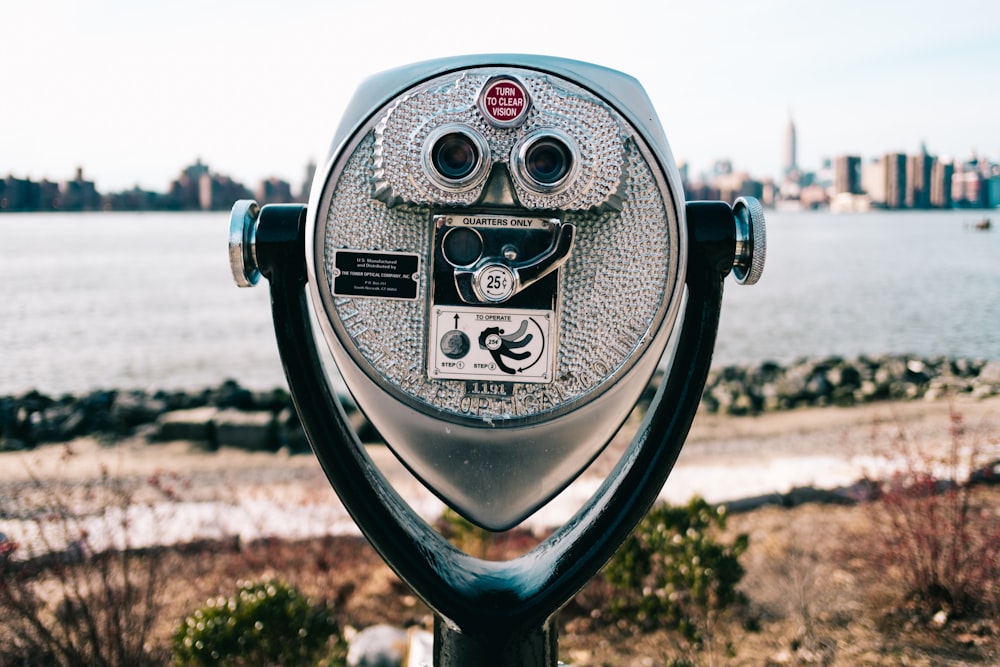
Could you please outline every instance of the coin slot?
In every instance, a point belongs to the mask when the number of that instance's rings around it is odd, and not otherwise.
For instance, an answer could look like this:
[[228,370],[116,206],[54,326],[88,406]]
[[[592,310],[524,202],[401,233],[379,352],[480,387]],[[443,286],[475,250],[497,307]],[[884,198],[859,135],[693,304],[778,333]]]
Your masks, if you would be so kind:
[[448,231],[442,240],[442,252],[446,260],[455,267],[464,267],[472,265],[481,257],[483,249],[483,240],[479,233],[473,229],[467,228],[455,228]]

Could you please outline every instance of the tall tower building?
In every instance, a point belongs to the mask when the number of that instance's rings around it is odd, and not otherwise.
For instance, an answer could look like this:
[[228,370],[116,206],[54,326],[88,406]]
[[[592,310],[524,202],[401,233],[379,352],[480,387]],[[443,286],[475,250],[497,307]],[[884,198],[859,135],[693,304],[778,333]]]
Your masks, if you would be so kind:
[[906,179],[905,201],[907,208],[926,209],[931,207],[931,177],[933,165],[936,160],[923,149],[921,154],[909,157],[907,166]]
[[907,166],[906,155],[899,153],[888,153],[883,158],[885,170],[885,208],[894,209],[904,208],[906,202]]
[[790,113],[786,128],[785,137],[783,168],[786,176],[798,171],[797,154],[797,142],[796,127]]
[[943,162],[935,161],[932,167],[931,185],[930,194],[930,202],[933,207],[940,208],[952,208],[953,203],[952,196],[952,181],[954,173],[954,165],[950,162]]

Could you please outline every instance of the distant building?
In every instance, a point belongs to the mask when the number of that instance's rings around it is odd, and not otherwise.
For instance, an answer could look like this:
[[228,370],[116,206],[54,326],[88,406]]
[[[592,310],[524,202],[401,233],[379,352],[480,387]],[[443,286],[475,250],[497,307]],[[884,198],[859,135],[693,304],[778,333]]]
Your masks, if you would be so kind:
[[102,209],[102,198],[95,186],[94,182],[85,180],[83,176],[83,169],[78,166],[74,180],[65,182],[59,189],[60,195],[57,206],[60,210],[69,211],[96,211]]
[[241,184],[226,176],[216,175],[209,173],[204,173],[199,180],[199,202],[201,210],[230,210],[234,202],[241,199],[250,199],[254,195],[251,191]]
[[935,161],[932,167],[931,174],[930,201],[932,207],[949,209],[953,207],[952,188],[952,183],[954,172],[954,165],[950,163]]
[[886,203],[886,171],[884,159],[874,159],[862,165],[862,187],[864,191],[868,193],[872,206],[884,207]]
[[921,154],[909,157],[906,170],[905,207],[919,209],[928,209],[931,205],[931,180],[933,165],[936,159],[927,154],[926,150],[922,150]]
[[[307,202],[309,198],[317,166],[314,160],[310,160],[307,165],[304,178],[300,192],[300,202]],[[686,181],[686,177],[681,179]]]
[[229,210],[237,199],[250,199],[253,195],[246,187],[226,176],[213,174],[208,167],[198,159],[195,164],[184,169],[176,180],[171,183],[163,208],[174,210]]
[[986,192],[986,206],[992,208],[1000,207],[1000,165],[992,165],[989,169],[984,177],[986,181],[984,185]]
[[134,187],[133,189],[114,193],[104,196],[104,209],[115,211],[143,211],[162,210],[169,207],[166,198],[163,194]]
[[201,178],[209,174],[208,167],[202,163],[199,157],[195,164],[184,169],[176,180],[171,183],[168,194],[170,204],[170,208],[178,210],[197,210],[202,208],[202,193]]
[[734,171],[731,159],[719,159],[714,162],[711,170],[711,174],[713,179],[717,177],[731,175]]
[[0,210],[15,212],[29,210],[27,206],[32,194],[29,189],[31,182],[30,180],[16,178],[9,174],[0,184]]
[[907,180],[906,171],[907,160],[905,155],[901,153],[888,153],[883,158],[885,173],[885,207],[891,209],[899,209],[904,207],[906,202],[906,188]]
[[859,156],[847,155],[836,157],[834,163],[834,193],[860,194],[863,192],[862,181],[861,158]]
[[966,168],[961,171],[956,171],[952,179],[952,197],[955,205],[962,208],[987,208],[987,198],[988,190],[985,186],[985,180],[979,170],[975,168]]
[[684,183],[685,199],[688,201],[707,201],[720,199],[720,194],[718,190],[714,185],[702,180],[695,180],[695,181]]
[[717,195],[715,198],[731,203],[740,197],[750,196],[759,199],[763,198],[764,184],[750,177],[747,172],[724,173],[714,178],[711,183],[712,188]]
[[60,208],[61,190],[59,185],[44,178],[37,186],[37,199],[35,203],[36,209],[29,209],[44,211],[56,210]]
[[786,177],[791,175],[799,170],[797,159],[797,134],[795,124],[790,114],[786,128],[784,140],[783,173]]
[[274,177],[261,181],[255,194],[260,204],[279,203],[293,203],[295,200],[292,195],[290,183]]

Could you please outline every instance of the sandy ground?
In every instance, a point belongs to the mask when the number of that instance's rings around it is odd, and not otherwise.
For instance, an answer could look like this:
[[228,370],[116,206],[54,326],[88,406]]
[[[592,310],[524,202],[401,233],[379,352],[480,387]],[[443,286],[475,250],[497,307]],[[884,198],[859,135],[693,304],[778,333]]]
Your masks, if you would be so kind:
[[[66,445],[47,445],[32,451],[0,454],[0,531],[15,537],[26,528],[17,518],[33,504],[44,503],[55,483],[82,508],[97,499],[86,491],[104,479],[120,482],[133,494],[134,506],[132,544],[177,542],[208,537],[239,535],[246,540],[266,536],[295,537],[356,533],[356,529],[331,490],[316,460],[310,455],[275,454],[228,449],[208,451],[191,442],[148,443],[138,438],[109,442],[84,437]],[[981,461],[1000,460],[1000,396],[989,399],[874,404],[849,408],[804,409],[752,417],[728,417],[700,413],[661,497],[680,504],[697,494],[716,504],[808,486],[825,489],[849,485],[866,475],[879,475],[900,450],[899,434],[934,450],[945,451],[951,442],[955,415],[960,421],[964,443],[976,445]],[[636,424],[630,422],[619,436],[576,482],[526,522],[526,526],[540,531],[563,523],[590,495],[617,460]],[[370,446],[367,451],[401,495],[424,517],[432,521],[444,508],[383,446]],[[157,524],[156,534],[142,535],[142,524]],[[144,513],[156,513],[157,522],[143,522]]]

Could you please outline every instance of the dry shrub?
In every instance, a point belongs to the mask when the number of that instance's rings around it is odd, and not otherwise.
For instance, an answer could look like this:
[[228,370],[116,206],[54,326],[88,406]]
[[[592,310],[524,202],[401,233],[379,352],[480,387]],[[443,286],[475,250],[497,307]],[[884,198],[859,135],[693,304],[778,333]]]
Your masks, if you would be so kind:
[[877,525],[881,526],[880,565],[898,570],[905,584],[908,597],[930,616],[942,612],[953,617],[995,613],[1000,607],[1000,512],[984,499],[983,489],[969,481],[970,472],[986,469],[982,441],[967,442],[967,430],[962,417],[953,407],[950,412],[950,430],[947,445],[937,451],[926,443],[915,442],[900,423],[888,449],[899,464],[886,478],[876,483],[880,500],[872,506],[879,512]]
[[[32,500],[7,499],[5,515],[20,518],[29,539],[20,543],[8,538],[0,558],[0,633],[0,664],[92,665],[125,666],[163,664],[167,655],[151,641],[150,633],[161,607],[159,593],[163,575],[160,551],[134,549],[129,542],[129,509],[133,504],[133,493],[105,470],[97,482],[84,485],[66,483],[46,484],[36,478],[17,498]],[[68,446],[63,456],[66,464],[74,454]]]

